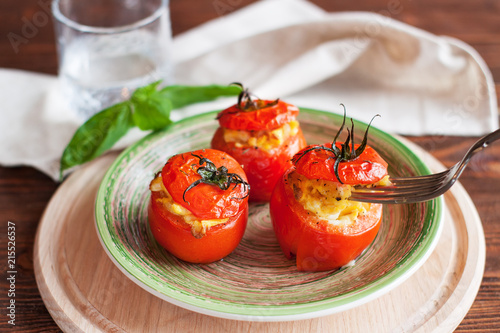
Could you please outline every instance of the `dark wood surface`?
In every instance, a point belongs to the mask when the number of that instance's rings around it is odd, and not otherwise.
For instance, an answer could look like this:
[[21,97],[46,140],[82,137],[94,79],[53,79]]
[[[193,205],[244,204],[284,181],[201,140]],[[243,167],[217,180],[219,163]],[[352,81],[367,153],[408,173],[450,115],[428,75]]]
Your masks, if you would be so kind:
[[[59,184],[34,169],[28,167],[0,168],[0,256],[1,260],[0,331],[47,332],[57,332],[59,329],[46,309],[37,288],[33,271],[33,245],[37,227],[45,207]],[[500,85],[500,2],[496,0],[359,0],[355,1],[335,0],[313,0],[321,7],[329,11],[370,11],[384,14],[439,35],[447,35],[461,39],[476,48],[492,71],[498,94]],[[485,230],[487,251],[484,279],[474,304],[456,331],[461,332],[500,332],[500,147],[499,143],[484,151],[473,160],[460,179],[476,205]],[[1,0],[0,5],[0,68],[14,68],[56,75],[57,63],[53,27],[47,12],[50,0]],[[224,15],[248,4],[252,0],[215,0],[205,1],[183,0],[170,0],[174,36],[211,19]],[[476,138],[425,136],[408,138],[420,145],[447,166],[455,164]],[[15,286],[16,326],[12,327],[8,322],[7,312],[9,284],[7,280],[7,241],[8,221],[14,222],[16,227],[16,265],[17,273]],[[16,53],[7,36],[11,32],[23,37],[23,26],[36,18],[39,26],[26,38],[27,42],[20,45]],[[0,101],[0,122],[2,110]]]

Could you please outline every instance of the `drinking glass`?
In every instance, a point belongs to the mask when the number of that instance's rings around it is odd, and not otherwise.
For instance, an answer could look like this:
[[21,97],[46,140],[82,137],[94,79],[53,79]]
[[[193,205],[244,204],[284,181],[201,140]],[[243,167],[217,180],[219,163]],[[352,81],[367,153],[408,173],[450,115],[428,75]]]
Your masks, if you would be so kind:
[[79,115],[85,118],[115,103],[128,99],[136,88],[158,80],[169,83],[172,72],[170,54],[172,40],[168,0],[54,0],[52,6],[59,57],[59,75],[62,95],[72,109]]

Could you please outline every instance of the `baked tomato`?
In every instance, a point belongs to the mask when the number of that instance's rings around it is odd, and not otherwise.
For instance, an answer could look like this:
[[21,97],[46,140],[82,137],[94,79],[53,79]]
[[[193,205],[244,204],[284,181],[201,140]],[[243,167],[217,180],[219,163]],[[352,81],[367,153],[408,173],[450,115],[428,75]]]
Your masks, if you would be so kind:
[[148,217],[151,230],[158,243],[176,257],[185,261],[195,263],[209,263],[221,259],[229,254],[236,248],[244,234],[248,217],[248,196],[250,188],[245,174],[239,163],[226,153],[211,149],[205,149],[172,156],[150,184],[151,196],[148,209]]
[[[273,192],[270,203],[270,212],[274,230],[280,246],[286,257],[290,259],[296,256],[296,264],[299,271],[323,271],[337,269],[347,264],[359,256],[377,235],[382,217],[382,205],[357,202],[348,199],[354,186],[369,186],[388,183],[387,164],[376,151],[366,145],[366,133],[362,145],[349,145],[353,138],[350,130],[348,138],[343,144],[336,143],[306,147],[293,157],[294,165],[281,178]],[[345,153],[349,149],[349,154]]]
[[[322,179],[352,185],[366,185],[375,183],[383,179],[387,174],[387,164],[373,148],[367,146],[359,156],[347,162],[339,163],[335,171],[335,166],[337,159],[332,158],[331,151],[323,149],[323,147],[332,148],[331,142],[323,145],[312,145],[300,152],[293,159],[297,172],[312,179]],[[334,145],[340,150],[343,148],[341,142]],[[354,149],[358,149],[360,145],[355,144]]]
[[243,166],[252,189],[250,193],[250,201],[265,202],[269,201],[272,191],[281,175],[292,165],[291,160],[294,154],[307,145],[296,117],[299,113],[299,109],[295,106],[279,100],[270,100],[252,99],[250,94],[247,90],[243,90],[238,99],[238,103],[220,112],[217,118],[220,126],[215,133],[211,143],[211,147],[225,152],[232,156]]

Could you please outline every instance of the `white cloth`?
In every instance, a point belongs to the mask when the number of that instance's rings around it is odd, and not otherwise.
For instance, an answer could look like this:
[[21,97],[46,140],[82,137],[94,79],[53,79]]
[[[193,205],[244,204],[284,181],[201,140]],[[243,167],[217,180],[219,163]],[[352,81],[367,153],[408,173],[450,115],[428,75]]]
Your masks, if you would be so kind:
[[[301,106],[341,113],[340,103],[346,105],[348,116],[368,122],[377,113],[381,115],[374,125],[389,132],[410,135],[481,135],[498,128],[498,113],[494,83],[489,69],[474,49],[458,40],[434,35],[381,15],[363,12],[328,13],[305,0],[268,0],[259,2],[200,26],[174,38],[173,47],[173,61],[175,69],[175,82],[179,84],[203,84],[241,82],[260,98],[279,98]],[[0,71],[0,92],[3,101],[0,113],[0,164],[7,166],[20,165],[32,165],[56,179],[59,166],[58,161],[66,144],[82,121],[65,106],[58,94],[58,79],[52,76],[5,69]],[[186,107],[171,114],[174,120],[197,113],[223,108],[235,102],[233,98]],[[119,143],[120,148],[143,135],[135,131]]]

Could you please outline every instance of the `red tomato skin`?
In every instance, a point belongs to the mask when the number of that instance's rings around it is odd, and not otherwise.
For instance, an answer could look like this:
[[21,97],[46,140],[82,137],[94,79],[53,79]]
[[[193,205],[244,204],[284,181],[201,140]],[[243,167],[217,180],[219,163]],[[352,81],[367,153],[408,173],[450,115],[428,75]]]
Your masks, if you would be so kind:
[[288,173],[295,171],[292,167],[281,178],[273,192],[270,203],[270,211],[273,227],[280,246],[286,257],[290,259],[296,256],[296,263],[298,271],[325,271],[338,269],[359,256],[363,251],[375,238],[380,227],[382,216],[382,205],[372,204],[369,214],[363,217],[359,217],[356,223],[356,229],[351,232],[344,231],[340,228],[327,228],[327,222],[318,218],[304,209],[301,204],[296,201],[292,190],[287,181]]
[[[353,160],[342,162],[339,165],[338,171],[341,182],[345,184],[355,185],[360,184],[372,184],[380,180],[387,175],[387,164],[377,152],[368,145],[361,155]],[[324,150],[313,150],[300,157],[305,150],[314,147],[318,147],[318,145],[312,145],[303,149],[295,155],[293,159],[298,162],[294,163],[298,172],[302,175],[310,179],[321,179],[330,181],[339,182],[334,172],[334,166],[335,160],[332,153]],[[335,145],[340,148],[340,142]],[[360,145],[355,143],[355,149]],[[324,145],[331,148],[331,144]]]
[[217,219],[226,218],[234,215],[238,212],[240,204],[248,199],[238,200],[233,199],[245,197],[247,193],[244,186],[240,185],[236,186],[232,186],[227,190],[222,190],[216,186],[205,184],[200,184],[188,191],[185,196],[186,200],[183,197],[184,191],[193,183],[202,177],[195,171],[200,167],[198,158],[192,154],[207,158],[213,162],[218,167],[222,165],[227,167],[229,173],[235,173],[241,176],[243,180],[247,181],[245,173],[238,162],[226,153],[212,149],[204,149],[180,154],[174,156],[169,159],[163,168],[161,173],[164,186],[170,194],[174,201],[190,211],[196,216],[201,219]]
[[178,216],[161,207],[155,200],[159,196],[153,191],[148,207],[148,218],[151,231],[157,242],[169,252],[176,257],[187,262],[204,264],[213,262],[222,259],[231,253],[239,244],[243,236],[247,224],[248,216],[248,201],[241,205],[236,215],[229,218],[228,222],[209,228],[204,236],[200,238],[195,238],[191,232],[191,227]]
[[[263,130],[270,130],[278,128],[296,118],[299,113],[299,109],[294,105],[286,103],[281,100],[275,105],[251,111],[247,111],[243,110],[236,104],[220,112],[217,118],[221,127],[236,130],[256,131]],[[274,101],[265,101],[268,103],[272,103]]]
[[292,166],[291,160],[295,153],[307,145],[300,127],[297,134],[288,138],[282,145],[268,152],[262,149],[245,147],[236,147],[234,142],[225,142],[223,135],[223,128],[219,127],[213,137],[211,143],[212,148],[223,151],[230,155],[234,158],[242,165],[251,187],[250,194],[250,201],[255,202],[269,202],[273,189],[283,173]]

